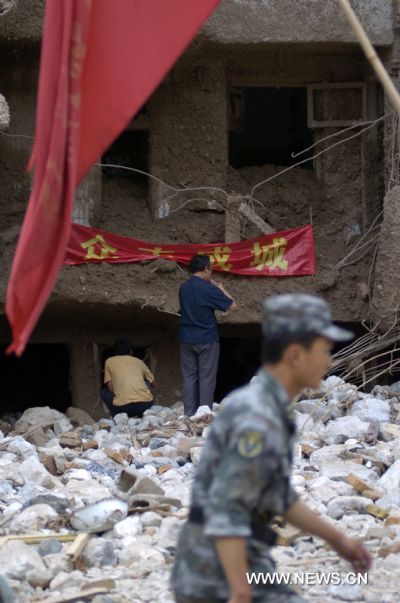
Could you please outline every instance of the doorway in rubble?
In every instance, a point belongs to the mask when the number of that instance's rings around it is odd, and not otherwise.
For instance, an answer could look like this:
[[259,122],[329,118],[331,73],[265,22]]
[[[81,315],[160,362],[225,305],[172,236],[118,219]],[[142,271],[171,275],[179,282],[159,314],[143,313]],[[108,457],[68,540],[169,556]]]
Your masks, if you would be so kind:
[[252,337],[222,337],[220,339],[220,355],[215,396],[215,401],[219,402],[233,390],[249,382],[260,367],[261,347],[261,338],[256,336]]
[[0,345],[0,414],[9,413],[21,413],[28,408],[39,406],[49,406],[64,413],[71,403],[70,378],[70,361],[68,344],[29,344],[20,358],[5,354],[6,345]]

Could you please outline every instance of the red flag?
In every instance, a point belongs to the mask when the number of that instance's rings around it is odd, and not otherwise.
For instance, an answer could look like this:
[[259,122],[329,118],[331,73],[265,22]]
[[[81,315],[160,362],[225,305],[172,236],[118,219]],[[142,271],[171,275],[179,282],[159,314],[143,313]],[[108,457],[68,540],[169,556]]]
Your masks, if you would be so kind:
[[33,188],[13,263],[7,294],[6,312],[12,328],[13,342],[8,351],[21,354],[50,294],[63,261],[71,227],[70,223],[75,187],[97,159],[146,101],[220,0],[85,0],[53,1],[47,1],[42,50],[37,113],[36,134],[30,165],[35,167]]

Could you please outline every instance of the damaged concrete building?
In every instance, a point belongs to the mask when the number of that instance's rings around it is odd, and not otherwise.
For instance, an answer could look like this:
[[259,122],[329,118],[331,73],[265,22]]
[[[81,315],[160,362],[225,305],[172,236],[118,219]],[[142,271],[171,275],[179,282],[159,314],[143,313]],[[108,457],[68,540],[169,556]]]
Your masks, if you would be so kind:
[[[107,150],[77,192],[73,220],[117,234],[156,243],[198,243],[232,241],[256,236],[261,232],[253,222],[238,214],[234,201],[216,189],[245,197],[258,182],[269,181],[256,189],[250,208],[276,231],[314,223],[317,269],[316,276],[288,278],[221,277],[240,305],[240,311],[228,319],[221,318],[221,354],[217,398],[249,378],[258,365],[260,300],[273,293],[295,291],[321,294],[332,304],[335,321],[350,324],[360,333],[362,321],[370,319],[374,289],[378,234],[373,225],[378,225],[386,191],[397,183],[393,168],[387,176],[396,149],[392,143],[397,125],[388,103],[335,0],[224,0],[131,124]],[[117,337],[128,335],[135,343],[139,355],[146,358],[157,378],[159,403],[171,404],[180,398],[179,354],[177,340],[178,288],[187,272],[174,263],[159,259],[147,263],[114,265],[103,263],[63,268],[46,309],[21,360],[0,355],[0,396],[2,409],[22,410],[28,406],[48,404],[63,411],[71,402],[95,415],[104,354]],[[10,124],[0,121],[0,257],[0,343],[2,353],[11,338],[4,313],[7,281],[18,234],[30,192],[30,176],[24,172],[32,145],[43,14],[43,0],[3,1],[6,10],[0,18],[0,94],[0,105],[10,109]],[[398,76],[399,6],[395,0],[351,1],[372,42],[396,81]],[[157,180],[110,165],[130,167],[152,174]],[[179,190],[211,186],[214,190],[176,192],[161,182]],[[379,121],[360,135],[361,123]],[[281,171],[303,160],[307,160],[277,177]],[[382,293],[380,304],[389,303]]]

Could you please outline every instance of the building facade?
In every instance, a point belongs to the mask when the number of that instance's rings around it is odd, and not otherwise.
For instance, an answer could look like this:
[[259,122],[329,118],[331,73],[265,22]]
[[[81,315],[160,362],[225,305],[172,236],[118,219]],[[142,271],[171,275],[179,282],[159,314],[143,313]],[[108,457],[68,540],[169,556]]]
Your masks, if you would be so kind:
[[[238,214],[234,200],[240,195],[246,197],[256,184],[269,180],[257,188],[248,207],[276,231],[314,223],[317,275],[293,278],[245,278],[223,275],[224,283],[240,304],[241,310],[221,323],[222,347],[218,397],[250,375],[258,363],[260,306],[264,296],[288,291],[322,294],[332,305],[335,319],[355,327],[384,311],[390,315],[391,301],[384,295],[388,285],[384,278],[373,303],[376,264],[384,261],[379,246],[379,230],[373,227],[385,221],[384,200],[387,190],[397,184],[392,155],[396,152],[397,123],[388,102],[335,0],[224,0],[138,115],[93,168],[77,192],[73,220],[121,235],[158,243],[198,243],[232,241],[256,236],[261,232],[252,221]],[[71,402],[96,415],[102,412],[96,404],[104,355],[115,338],[128,335],[157,376],[160,404],[171,404],[181,397],[177,335],[178,289],[187,272],[174,263],[158,260],[145,264],[97,264],[63,268],[48,305],[21,361],[2,356],[0,363],[2,408],[20,408],[44,403],[62,408]],[[0,108],[0,321],[0,344],[4,350],[10,336],[4,312],[7,281],[18,234],[29,196],[31,179],[24,171],[32,145],[43,14],[43,0],[2,0],[4,14],[0,16],[0,92],[5,99]],[[390,0],[353,0],[352,4],[395,81],[398,76],[399,2]],[[138,168],[159,180],[115,166]],[[208,186],[223,190],[184,190]],[[388,270],[385,279],[391,279],[395,271]],[[9,107],[10,119],[1,118]],[[395,267],[396,245],[392,252]]]

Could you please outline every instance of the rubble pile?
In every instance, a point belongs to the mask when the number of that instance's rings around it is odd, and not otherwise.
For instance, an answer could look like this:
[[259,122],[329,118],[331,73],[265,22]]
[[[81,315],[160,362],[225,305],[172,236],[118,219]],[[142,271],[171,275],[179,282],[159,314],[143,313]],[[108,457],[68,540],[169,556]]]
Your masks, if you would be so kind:
[[[201,408],[193,418],[183,417],[181,402],[171,407],[154,406],[139,420],[123,414],[96,422],[81,409],[70,408],[65,415],[47,407],[29,409],[13,424],[0,420],[0,571],[14,591],[16,602],[38,601],[52,603],[90,600],[96,603],[173,603],[168,582],[177,534],[187,516],[191,481],[209,425],[218,409]],[[370,603],[398,603],[398,587],[400,576],[400,390],[376,386],[371,394],[364,394],[336,377],[329,377],[320,391],[296,402],[294,411],[299,433],[293,478],[294,487],[313,508],[347,534],[363,539],[375,558],[368,585],[332,584],[317,583],[296,586],[310,602],[363,601]],[[273,550],[279,570],[292,573],[319,572],[351,572],[351,567],[320,541],[278,521],[279,545]]]

